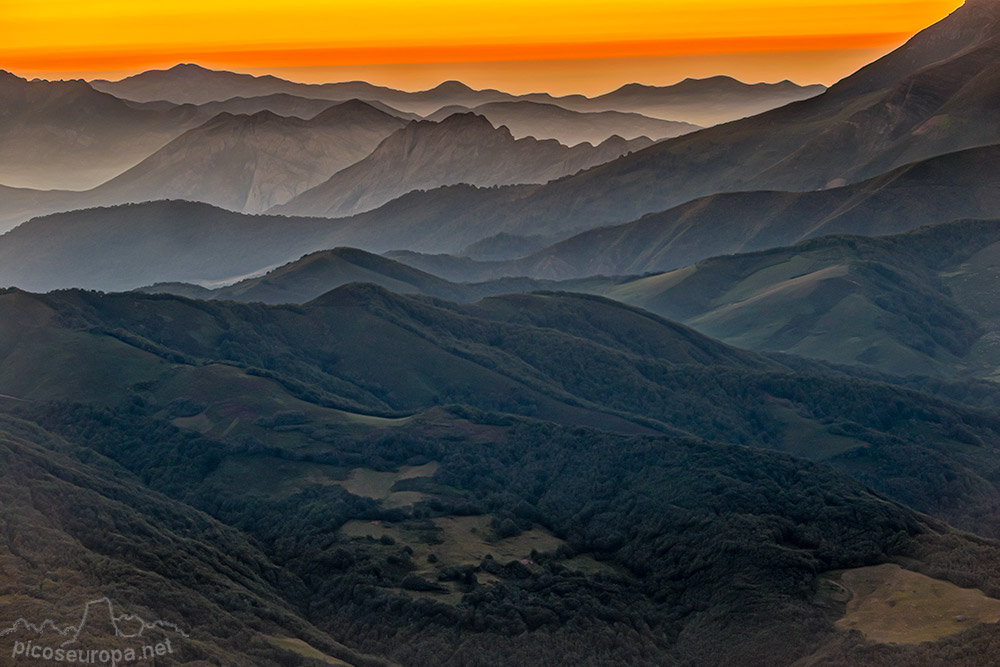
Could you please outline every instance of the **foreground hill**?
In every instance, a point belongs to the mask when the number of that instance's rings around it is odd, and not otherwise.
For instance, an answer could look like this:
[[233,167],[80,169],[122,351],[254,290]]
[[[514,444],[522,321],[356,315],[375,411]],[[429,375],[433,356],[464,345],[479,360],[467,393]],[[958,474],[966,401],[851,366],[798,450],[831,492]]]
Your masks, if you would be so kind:
[[585,143],[570,148],[552,140],[539,141],[532,138],[515,139],[506,127],[495,128],[485,117],[470,113],[452,115],[438,123],[428,121],[414,122],[383,141],[371,155],[272,211],[283,214],[342,217],[374,209],[411,191],[461,183],[484,186],[545,182],[618,157],[628,152],[646,147],[652,142],[645,137],[629,141],[613,136],[596,147]]
[[[288,648],[340,658],[352,664],[383,664],[354,650],[414,665],[479,665],[586,659],[593,663],[790,665],[806,657],[834,665],[873,664],[877,656],[913,665],[941,665],[941,656],[980,651],[997,636],[987,612],[963,607],[967,620],[929,625],[909,615],[910,603],[887,605],[852,633],[843,590],[855,577],[878,577],[884,564],[903,564],[905,577],[938,591],[939,612],[954,618],[949,601],[956,584],[999,595],[997,543],[954,531],[851,480],[846,471],[891,497],[988,534],[997,534],[999,420],[986,413],[882,383],[807,372],[725,346],[654,316],[601,299],[558,294],[518,295],[462,306],[353,285],[300,307],[267,307],[156,296],[63,292],[43,297],[10,290],[0,296],[0,409],[19,414],[19,432],[0,421],[0,439],[18,484],[0,489],[19,529],[5,533],[0,550],[21,588],[18,610],[49,615],[53,605],[29,595],[56,551],[65,575],[44,585],[52,591],[70,581],[79,600],[126,591],[139,609],[192,620],[187,659],[221,659],[223,664],[289,664]],[[680,431],[757,444],[757,448],[705,443]],[[535,416],[527,419],[466,407],[434,407],[453,402]],[[883,639],[885,629],[908,624],[914,637]],[[823,467],[760,446],[825,460]],[[175,530],[184,544],[159,557]],[[79,560],[67,564],[65,542]]]
[[443,108],[428,116],[427,120],[440,121],[456,113],[471,112],[486,118],[496,127],[506,126],[515,138],[533,137],[537,139],[554,139],[569,146],[585,142],[598,145],[614,135],[627,139],[633,139],[644,136],[656,140],[678,136],[701,128],[690,124],[651,118],[634,113],[625,113],[616,111],[586,112],[573,111],[556,105],[522,100],[514,102],[496,102],[484,104],[471,108],[451,106]]
[[[868,653],[890,654],[912,665],[933,665],[937,655],[986,645],[995,632],[974,613],[922,646],[861,641],[833,625],[845,614],[843,602],[814,593],[838,585],[817,573],[839,568],[862,573],[883,562],[905,562],[911,577],[927,571],[940,591],[975,585],[993,593],[998,550],[890,503],[826,468],[757,450],[716,446],[685,439],[637,439],[510,420],[500,424],[481,415],[431,414],[403,427],[357,426],[318,462],[296,446],[238,451],[222,441],[177,430],[159,416],[161,405],[130,411],[62,406],[62,413],[36,405],[0,430],[0,451],[19,485],[0,487],[15,529],[0,540],[0,556],[13,583],[5,610],[29,618],[77,619],[84,602],[109,594],[128,601],[123,611],[179,622],[190,637],[171,636],[175,659],[233,665],[518,665],[543,657],[548,661],[587,660],[592,664],[710,664],[719,660],[751,665],[787,665],[813,653],[847,665]],[[412,477],[439,508],[420,516],[410,505],[392,509],[348,481],[358,473],[401,477],[413,456],[434,457],[435,478]],[[508,465],[481,467],[468,442],[485,444]],[[60,595],[58,604],[31,594],[40,584]],[[516,498],[523,517],[498,520]],[[19,638],[46,646],[50,640],[23,633]],[[672,541],[669,556],[656,546],[665,535]],[[245,493],[267,477],[266,493]],[[507,521],[516,533],[489,534]],[[889,610],[885,624],[909,620]],[[447,427],[451,440],[432,436]],[[53,582],[49,565],[64,575]],[[366,454],[352,456],[347,442]],[[295,609],[309,609],[309,623]]]
[[[594,426],[623,433],[681,432],[729,443],[769,447],[829,463],[901,501],[974,531],[997,535],[1000,473],[993,460],[1000,424],[994,417],[895,386],[855,379],[815,364],[799,372],[787,363],[731,348],[643,311],[597,297],[551,293],[497,297],[462,306],[411,296],[394,295],[373,286],[347,285],[302,306],[268,306],[183,300],[177,297],[63,292],[39,298],[12,291],[6,299],[8,329],[0,393],[36,401],[87,395],[100,402],[128,397],[132,384],[169,376],[171,392],[200,386],[194,400],[219,406],[191,424],[206,433],[261,437],[262,430],[227,406],[233,395],[266,390],[244,387],[224,369],[198,371],[206,362],[227,364],[280,383],[297,401],[265,399],[274,410],[313,411],[299,402],[393,419],[442,405],[460,403],[480,409],[510,412],[568,425]],[[109,374],[106,364],[124,361],[129,372]],[[911,471],[901,461],[935,461]],[[943,485],[936,473],[948,470],[952,481]],[[302,432],[327,437],[311,426]]]
[[[301,646],[340,663],[385,667],[393,663],[348,649],[308,622],[294,604],[307,588],[297,576],[282,571],[247,535],[195,508],[154,489],[134,473],[76,439],[66,439],[31,422],[4,414],[0,419],[0,456],[5,472],[0,489],[8,531],[0,540],[0,560],[4,567],[4,630],[10,628],[18,618],[37,625],[49,618],[61,627],[87,620],[71,649],[136,650],[169,640],[172,658],[180,664],[203,661],[226,666],[301,664]],[[94,601],[110,596],[114,614],[135,614],[149,622],[164,621],[178,628],[147,629],[140,639],[116,638],[106,611],[103,623]],[[3,637],[5,650],[12,650],[15,641],[56,649],[66,645],[66,637],[22,628]],[[55,598],[36,595],[39,589],[52,586]]]

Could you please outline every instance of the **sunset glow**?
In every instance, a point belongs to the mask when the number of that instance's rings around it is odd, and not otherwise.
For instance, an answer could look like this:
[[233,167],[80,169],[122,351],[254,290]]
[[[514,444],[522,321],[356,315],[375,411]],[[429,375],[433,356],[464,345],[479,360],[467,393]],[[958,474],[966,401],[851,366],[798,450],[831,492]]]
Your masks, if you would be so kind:
[[242,71],[272,71],[302,80],[361,78],[406,88],[425,87],[442,78],[438,71],[465,72],[471,84],[482,86],[521,82],[519,88],[597,92],[614,86],[601,61],[616,60],[618,71],[634,68],[634,74],[621,79],[663,84],[691,75],[730,74],[748,80],[791,79],[831,83],[960,6],[957,0],[879,0],[769,0],[765,3],[730,0],[687,2],[656,0],[623,0],[614,3],[592,0],[509,1],[500,5],[477,5],[451,0],[434,0],[419,3],[390,0],[378,4],[290,0],[280,3],[255,0],[176,1],[168,3],[99,0],[91,2],[0,0],[0,67],[24,76],[49,78],[94,77],[116,78],[146,69],[188,62]]

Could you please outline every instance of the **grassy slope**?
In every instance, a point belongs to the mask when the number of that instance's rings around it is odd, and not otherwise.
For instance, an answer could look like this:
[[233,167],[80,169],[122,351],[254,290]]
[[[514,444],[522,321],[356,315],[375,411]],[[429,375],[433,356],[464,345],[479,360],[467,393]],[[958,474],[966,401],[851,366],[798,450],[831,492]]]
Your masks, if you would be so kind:
[[936,226],[901,235],[881,238],[831,237],[757,253],[709,259],[685,269],[626,282],[607,290],[607,295],[683,321],[701,331],[735,345],[756,350],[786,352],[841,363],[862,363],[891,373],[992,376],[999,362],[991,345],[998,322],[990,297],[995,281],[994,258],[1000,239],[1000,224],[988,221],[965,221]]
[[1000,618],[1000,600],[986,597],[981,591],[961,588],[893,565],[883,565],[874,567],[850,570],[840,574],[839,580],[851,593],[846,616],[837,623],[840,628],[860,630],[867,637],[883,643],[917,644],[958,634],[979,623],[996,623]]
[[992,175],[1000,168],[1000,147],[994,145],[945,155],[911,164],[863,182],[835,189],[803,192],[739,192],[709,196],[623,225],[594,229],[561,242],[519,260],[475,267],[489,275],[506,272],[543,278],[575,278],[590,275],[633,275],[679,268],[712,256],[752,251],[793,244],[806,239],[831,234],[885,235],[908,231],[921,226],[962,218],[991,218],[1000,215],[1000,191]]

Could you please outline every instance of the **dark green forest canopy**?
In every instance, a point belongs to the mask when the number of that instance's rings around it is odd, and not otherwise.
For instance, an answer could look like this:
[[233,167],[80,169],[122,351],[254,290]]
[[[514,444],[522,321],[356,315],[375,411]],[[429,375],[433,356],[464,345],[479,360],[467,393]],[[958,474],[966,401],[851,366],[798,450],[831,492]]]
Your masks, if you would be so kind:
[[[219,486],[216,474],[229,463],[258,459],[276,471],[292,454],[235,446],[184,432],[146,416],[147,408],[101,409],[66,404],[20,410],[54,434],[51,441],[79,443],[80,447],[56,446],[96,465],[121,466],[119,476],[191,505],[250,536],[263,555],[285,572],[278,589],[289,606],[321,629],[363,651],[387,654],[405,664],[435,664],[433,654],[451,645],[453,663],[492,664],[491,647],[505,646],[504,664],[520,664],[534,656],[594,656],[600,663],[620,659],[646,664],[666,664],[697,655],[703,642],[717,643],[745,665],[795,659],[830,631],[837,609],[811,605],[819,572],[873,564],[946,549],[938,535],[945,528],[878,496],[831,469],[785,455],[682,438],[622,436],[458,409],[418,419],[403,429],[377,429],[355,443],[341,442],[321,460],[311,456],[305,463],[315,467],[338,466],[350,451],[352,465],[390,467],[419,460],[439,460],[435,499],[410,511],[386,510],[333,486],[311,486],[284,496],[268,496],[250,486]],[[415,566],[399,544],[345,539],[336,530],[352,519],[425,524],[436,517],[474,514],[506,515],[522,529],[540,525],[565,543],[555,553],[533,554],[529,566],[484,560],[465,576],[466,592],[458,605],[408,599],[397,592]],[[584,553],[607,567],[604,574],[581,574],[568,559]],[[952,569],[949,576],[988,587],[996,584],[981,573]],[[88,522],[70,527],[98,552],[106,542],[87,536]],[[729,638],[734,613],[748,633],[744,641]],[[496,578],[494,585],[476,585],[477,576]],[[789,622],[797,629],[791,636],[776,631]],[[979,548],[960,540],[950,551]],[[452,439],[438,436],[446,423]],[[98,513],[103,499],[91,497]]]
[[[42,445],[65,441],[83,466],[105,460],[134,484],[205,514],[248,539],[255,554],[284,573],[266,583],[295,617],[332,641],[407,664],[439,664],[444,651],[455,664],[492,664],[500,646],[508,665],[543,659],[648,664],[790,664],[835,635],[832,625],[843,606],[814,603],[819,575],[829,571],[895,561],[966,586],[993,591],[993,543],[963,535],[899,502],[984,534],[996,534],[999,474],[993,462],[1000,422],[992,413],[874,377],[861,377],[820,363],[742,352],[648,313],[598,297],[547,293],[492,298],[470,305],[393,294],[372,286],[348,285],[300,307],[193,301],[178,297],[69,291],[37,296],[11,290],[0,296],[5,362],[4,391],[27,400],[4,404],[38,427]],[[418,557],[453,538],[446,526],[478,517],[487,523],[477,538],[498,556],[428,563]],[[416,502],[397,505],[348,489],[355,474],[388,474],[434,463],[428,476],[395,480],[393,492],[416,494]],[[503,557],[504,544],[522,534],[548,539],[545,549]],[[57,400],[82,395],[77,387],[89,388],[88,405]],[[36,376],[17,374],[27,359]],[[736,617],[743,640],[730,639]]]

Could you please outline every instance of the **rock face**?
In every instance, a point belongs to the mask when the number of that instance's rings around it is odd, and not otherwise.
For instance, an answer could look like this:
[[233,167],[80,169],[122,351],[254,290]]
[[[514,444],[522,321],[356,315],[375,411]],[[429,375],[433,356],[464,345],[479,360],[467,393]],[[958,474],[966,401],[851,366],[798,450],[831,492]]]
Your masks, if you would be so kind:
[[0,69],[0,183],[9,186],[48,189],[58,188],[85,189],[103,182],[135,164],[166,143],[204,120],[193,107],[152,108],[127,102],[95,90],[84,81],[28,81]]
[[367,158],[334,175],[328,180],[273,211],[284,214],[341,217],[373,209],[410,191],[463,183],[480,186],[505,185],[519,183],[542,183],[616,158],[630,151],[648,146],[652,142],[644,137],[629,142],[614,136],[598,146],[582,144],[570,148],[553,140],[515,139],[506,127],[495,128],[485,117],[470,113],[458,113],[438,122],[424,121],[414,122],[390,136]]
[[279,116],[267,110],[250,115],[219,114],[203,125],[182,135],[131,169],[93,191],[94,201],[103,204],[136,202],[160,199],[183,199],[201,201],[237,211],[256,213],[285,202],[367,155],[387,136],[407,122],[356,100],[333,106],[310,120]]

